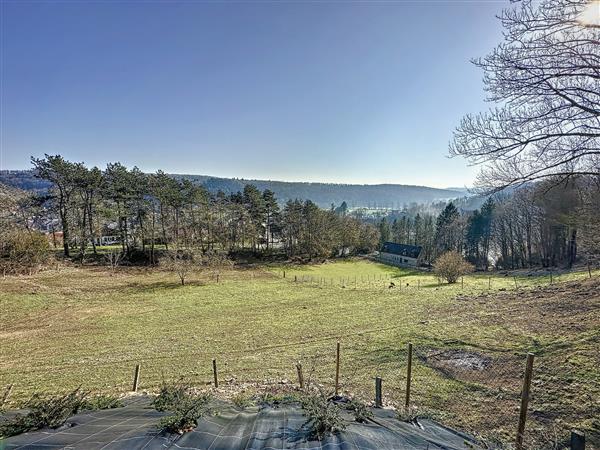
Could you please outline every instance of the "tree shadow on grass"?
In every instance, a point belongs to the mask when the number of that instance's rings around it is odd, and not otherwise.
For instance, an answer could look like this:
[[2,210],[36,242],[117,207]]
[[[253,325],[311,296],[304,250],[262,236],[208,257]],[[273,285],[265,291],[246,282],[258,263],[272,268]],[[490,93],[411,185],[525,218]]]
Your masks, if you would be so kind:
[[211,283],[206,280],[194,280],[186,281],[184,286],[177,278],[172,280],[162,281],[157,281],[149,283],[131,282],[124,286],[120,286],[110,287],[105,290],[109,291],[112,290],[122,292],[126,291],[129,292],[142,293],[166,290],[170,290],[183,289],[191,287],[199,287],[206,286]]

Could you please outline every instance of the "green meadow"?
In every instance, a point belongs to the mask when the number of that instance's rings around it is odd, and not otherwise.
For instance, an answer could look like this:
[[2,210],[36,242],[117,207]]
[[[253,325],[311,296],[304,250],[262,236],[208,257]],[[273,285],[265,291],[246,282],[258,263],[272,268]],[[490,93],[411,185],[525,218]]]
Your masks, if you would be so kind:
[[525,353],[536,353],[532,425],[544,430],[554,419],[551,411],[562,410],[561,426],[576,426],[595,432],[599,426],[592,412],[599,407],[600,366],[597,348],[600,337],[598,270],[590,277],[587,271],[553,274],[551,283],[550,274],[471,274],[455,285],[440,284],[433,274],[390,267],[360,259],[304,266],[282,265],[231,269],[221,273],[218,284],[210,273],[194,272],[182,287],[174,273],[121,267],[114,275],[100,267],[65,267],[29,276],[0,279],[0,309],[2,316],[0,367],[0,386],[14,384],[10,400],[15,407],[35,392],[56,393],[79,386],[90,391],[123,393],[130,389],[135,364],[141,364],[141,390],[153,390],[164,380],[183,380],[210,390],[213,357],[217,360],[222,394],[263,389],[295,388],[297,363],[302,364],[305,377],[331,391],[333,387],[336,342],[341,342],[341,391],[371,401],[375,375],[384,378],[384,404],[397,407],[404,405],[408,342],[414,345],[411,403],[416,413],[432,416],[448,424],[487,435],[510,437],[514,432]]

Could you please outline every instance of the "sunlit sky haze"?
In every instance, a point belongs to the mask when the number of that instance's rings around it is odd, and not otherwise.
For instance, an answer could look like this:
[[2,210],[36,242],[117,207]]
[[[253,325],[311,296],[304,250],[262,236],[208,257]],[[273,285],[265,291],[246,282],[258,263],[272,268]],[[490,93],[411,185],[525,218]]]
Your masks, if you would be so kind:
[[67,158],[102,167],[110,160],[147,170],[246,178],[355,183],[400,183],[442,187],[471,185],[477,169],[468,167],[463,159],[447,159],[448,142],[463,114],[486,109],[480,72],[468,59],[487,54],[501,39],[501,27],[495,15],[511,4],[507,1],[259,1],[237,2],[165,1],[49,1],[5,0],[1,2],[1,168],[28,169],[30,156],[59,153]]

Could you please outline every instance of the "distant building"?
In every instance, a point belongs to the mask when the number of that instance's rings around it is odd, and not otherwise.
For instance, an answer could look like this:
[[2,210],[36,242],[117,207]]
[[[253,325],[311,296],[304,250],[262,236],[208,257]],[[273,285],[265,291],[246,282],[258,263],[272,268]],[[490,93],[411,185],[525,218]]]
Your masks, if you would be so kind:
[[422,247],[420,246],[407,245],[390,242],[385,242],[382,247],[377,258],[382,262],[391,265],[402,267],[418,267],[421,261]]
[[105,246],[113,245],[121,243],[121,238],[118,236],[103,236],[99,237],[95,237],[95,243],[96,245]]

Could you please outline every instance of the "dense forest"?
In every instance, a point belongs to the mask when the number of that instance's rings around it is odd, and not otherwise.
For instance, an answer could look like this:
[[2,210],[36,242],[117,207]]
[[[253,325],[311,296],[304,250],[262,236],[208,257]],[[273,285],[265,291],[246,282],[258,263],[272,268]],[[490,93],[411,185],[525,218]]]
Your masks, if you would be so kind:
[[[245,186],[250,184],[262,191],[268,190],[274,193],[281,206],[289,200],[309,200],[323,208],[329,208],[331,204],[340,205],[344,200],[351,208],[360,207],[400,208],[411,202],[427,203],[439,200],[445,200],[462,196],[466,194],[466,190],[448,189],[439,189],[421,186],[414,186],[394,184],[364,185],[324,183],[293,182],[258,180],[249,180],[213,177],[197,175],[179,175],[173,174],[172,177],[179,181],[188,180],[203,187],[211,194],[222,192],[226,194],[233,194],[243,191]],[[38,178],[32,170],[18,170],[9,171],[0,171],[0,183],[25,190],[31,190],[40,193],[47,191],[52,184],[46,180]]]

